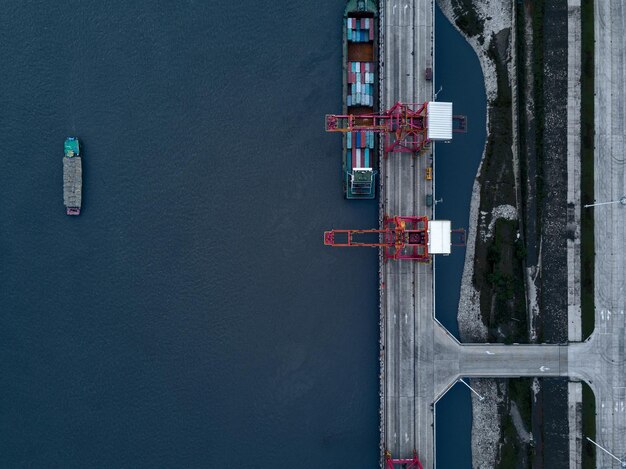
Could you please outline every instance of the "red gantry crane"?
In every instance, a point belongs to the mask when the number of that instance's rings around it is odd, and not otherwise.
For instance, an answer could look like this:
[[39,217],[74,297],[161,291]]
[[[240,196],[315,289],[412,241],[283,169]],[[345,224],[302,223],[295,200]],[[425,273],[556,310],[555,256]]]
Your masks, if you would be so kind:
[[387,449],[385,452],[385,469],[396,469],[396,465],[400,465],[406,469],[424,469],[414,449],[412,458],[399,459],[394,459],[391,454]]
[[383,229],[355,230],[333,230],[324,232],[324,244],[337,247],[383,247],[384,259],[411,259],[423,262],[430,262],[428,247],[428,218],[413,216],[395,216],[393,217],[385,217],[383,221]]
[[389,217],[385,216],[383,220],[383,229],[350,230],[338,229],[324,232],[324,245],[339,247],[374,247],[383,248],[384,259],[408,259],[420,262],[431,262],[431,254],[450,254],[452,245],[452,232],[460,233],[460,242],[454,245],[464,245],[464,229],[450,230],[451,223],[447,220],[430,220],[424,216],[397,216]]
[[[326,115],[325,128],[327,132],[336,132],[349,133],[367,131],[385,134],[384,149],[384,156],[392,152],[407,152],[416,155],[426,147],[431,141],[450,140],[453,132],[466,132],[466,121],[464,116],[452,116],[452,103],[432,101],[419,104],[412,103],[410,104],[398,102],[389,109],[381,114],[337,115],[332,114]],[[456,128],[452,123],[456,122]]]

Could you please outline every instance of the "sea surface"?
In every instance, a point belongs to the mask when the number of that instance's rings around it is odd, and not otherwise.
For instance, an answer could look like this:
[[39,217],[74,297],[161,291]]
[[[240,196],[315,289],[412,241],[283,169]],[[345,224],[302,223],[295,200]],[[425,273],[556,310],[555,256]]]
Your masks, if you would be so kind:
[[[156,0],[152,2],[6,0],[0,18],[0,194],[3,198],[0,239],[0,467],[69,468],[241,467],[372,468],[378,465],[378,259],[375,249],[332,249],[322,245],[322,231],[332,228],[369,228],[378,224],[378,201],[347,202],[342,197],[340,173],[341,138],[323,132],[323,115],[341,110],[341,2],[216,2]],[[438,404],[438,468],[469,467],[469,396],[453,390]],[[462,38],[437,15],[437,82],[445,85],[438,99],[455,99],[455,112],[470,115],[470,109],[453,90],[473,81],[482,86],[481,70],[458,70],[442,56],[474,54],[460,45]],[[66,217],[62,201],[62,145],[68,135],[78,136],[83,144],[83,211],[79,217]],[[438,145],[437,156],[438,217],[450,216],[456,226],[464,226],[463,218],[445,214],[453,199],[446,193],[445,154]],[[451,447],[465,459],[450,466],[445,458]],[[470,118],[470,133],[449,145],[451,149],[481,127]],[[462,263],[463,249],[449,257]],[[458,288],[451,272],[450,293]]]
[[[378,202],[350,203],[341,198],[341,138],[323,132],[324,113],[341,111],[341,2],[325,0],[315,2],[93,1],[6,0],[0,16],[0,193],[3,201],[0,234],[0,467],[65,468],[376,467],[379,451],[377,251],[340,249],[324,248],[321,235],[326,228],[377,226]],[[62,154],[64,137],[76,134],[83,143],[84,190],[83,211],[79,217],[65,216],[62,195]]]

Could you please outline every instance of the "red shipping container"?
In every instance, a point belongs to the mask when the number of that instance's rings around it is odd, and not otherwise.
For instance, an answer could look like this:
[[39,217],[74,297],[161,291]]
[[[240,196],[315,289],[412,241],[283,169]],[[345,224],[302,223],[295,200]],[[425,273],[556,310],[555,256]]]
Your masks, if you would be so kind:
[[360,23],[360,29],[365,30],[365,19],[363,18],[361,18]]
[[362,62],[360,64],[360,71],[362,74],[365,73],[365,64],[366,63]]
[[373,41],[374,37],[374,27],[372,23],[373,23],[371,20],[369,27],[369,40]]
[[365,148],[366,146],[366,140],[365,131],[361,131],[360,134],[360,140],[361,148]]

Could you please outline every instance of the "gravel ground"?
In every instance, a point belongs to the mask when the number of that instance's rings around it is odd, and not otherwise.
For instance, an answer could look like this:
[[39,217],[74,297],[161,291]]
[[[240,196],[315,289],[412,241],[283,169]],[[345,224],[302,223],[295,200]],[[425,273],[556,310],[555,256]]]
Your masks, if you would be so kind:
[[494,469],[499,450],[497,442],[500,440],[501,426],[499,409],[504,405],[506,386],[503,380],[487,379],[472,379],[470,384],[485,399],[481,402],[476,395],[472,393],[473,414],[472,449],[473,469]]

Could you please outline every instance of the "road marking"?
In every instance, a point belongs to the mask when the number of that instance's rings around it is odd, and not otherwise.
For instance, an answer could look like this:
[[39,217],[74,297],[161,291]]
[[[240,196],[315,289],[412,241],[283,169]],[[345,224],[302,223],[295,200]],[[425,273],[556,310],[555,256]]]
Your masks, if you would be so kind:
[[550,369],[550,368],[543,366],[541,366],[540,369],[541,372],[549,371]]
[[489,351],[485,351],[486,354],[489,355],[495,355],[495,353]]

